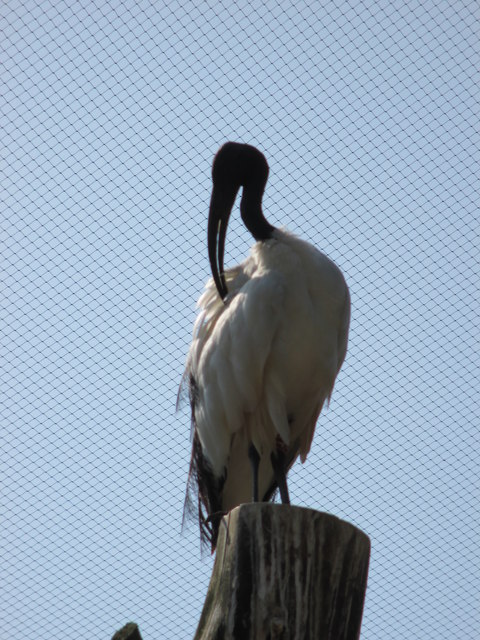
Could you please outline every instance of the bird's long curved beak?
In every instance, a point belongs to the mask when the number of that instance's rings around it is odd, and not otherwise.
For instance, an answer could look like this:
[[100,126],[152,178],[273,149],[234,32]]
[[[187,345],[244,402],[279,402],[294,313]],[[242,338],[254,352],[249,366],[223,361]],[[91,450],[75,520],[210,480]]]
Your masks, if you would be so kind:
[[224,261],[225,241],[229,218],[238,190],[240,185],[219,186],[214,184],[211,200],[208,223],[208,251],[210,264],[213,278],[220,296],[224,301],[228,293],[224,272]]

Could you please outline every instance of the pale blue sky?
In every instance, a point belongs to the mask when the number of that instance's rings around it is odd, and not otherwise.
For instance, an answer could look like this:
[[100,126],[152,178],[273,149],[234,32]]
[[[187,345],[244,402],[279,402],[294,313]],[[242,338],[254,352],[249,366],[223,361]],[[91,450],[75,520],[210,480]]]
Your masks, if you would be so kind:
[[[2,542],[0,635],[16,640],[90,637],[107,638],[128,619],[138,621],[145,640],[193,637],[210,576],[212,560],[201,556],[194,522],[181,536],[182,507],[190,452],[188,410],[175,414],[175,401],[195,315],[195,302],[209,273],[205,241],[212,155],[229,138],[261,147],[271,167],[264,206],[270,220],[313,242],[342,268],[351,290],[353,307],[349,351],[329,408],[321,415],[310,457],[289,476],[293,502],[347,518],[372,538],[372,555],[362,639],[472,639],[480,637],[478,533],[479,508],[478,227],[479,124],[478,119],[478,5],[474,2],[182,2],[25,2],[4,2],[1,8],[1,195],[2,199],[1,434],[0,453]],[[251,240],[233,214],[227,242],[226,262],[233,265],[247,253]]]

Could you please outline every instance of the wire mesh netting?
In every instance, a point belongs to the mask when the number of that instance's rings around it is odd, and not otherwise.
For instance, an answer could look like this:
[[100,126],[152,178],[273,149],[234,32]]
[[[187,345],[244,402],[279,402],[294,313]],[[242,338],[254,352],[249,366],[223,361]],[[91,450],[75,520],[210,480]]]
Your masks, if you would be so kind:
[[[342,268],[353,296],[349,351],[328,409],[321,415],[309,458],[290,472],[291,501],[348,519],[371,536],[372,554],[362,638],[472,639],[480,637],[478,533],[478,399],[478,206],[474,198],[479,172],[478,81],[478,4],[474,2],[147,2],[24,2],[2,3],[2,157],[2,379],[0,636],[18,640],[106,638],[131,618],[139,623],[144,638],[192,638],[206,592],[213,559],[201,556],[195,524],[180,532],[190,446],[188,410],[175,414],[175,400],[190,339],[196,300],[207,278],[206,231],[211,162],[218,147],[229,138],[254,144],[266,154],[271,171],[264,204],[269,219],[317,245]],[[230,266],[245,257],[252,240],[233,214],[228,237],[226,263]]]

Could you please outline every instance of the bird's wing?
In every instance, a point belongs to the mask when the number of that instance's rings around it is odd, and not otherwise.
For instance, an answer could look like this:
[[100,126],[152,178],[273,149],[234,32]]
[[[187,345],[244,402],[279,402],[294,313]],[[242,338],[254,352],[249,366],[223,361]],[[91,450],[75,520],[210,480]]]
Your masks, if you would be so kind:
[[[184,406],[184,402],[191,393],[191,377],[197,369],[201,353],[225,308],[224,303],[219,296],[214,280],[210,278],[207,282],[204,290],[197,303],[197,307],[200,311],[194,324],[192,341],[187,358],[186,366],[178,389],[176,405],[176,411]],[[225,271],[225,279],[229,288],[230,297],[234,296],[248,279],[243,264]]]
[[255,412],[264,391],[264,370],[281,317],[284,288],[282,276],[273,272],[266,273],[246,279],[226,306],[217,307],[206,291],[201,302],[205,316],[201,326],[197,328],[197,333],[189,355],[190,373],[194,376],[198,393],[194,417],[202,448],[216,474],[222,474],[228,459],[231,436],[244,425],[246,415]]
[[305,425],[300,437],[299,453],[302,463],[305,462],[306,458],[311,446],[315,430],[316,424],[325,402],[329,404],[333,390],[336,377],[345,359],[347,347],[350,319],[350,294],[348,288],[345,283],[343,290],[343,295],[338,310],[338,322],[336,327],[337,337],[337,351],[336,369],[330,383],[324,386],[321,393],[317,398],[316,402],[312,402],[310,416],[305,416]]
[[219,298],[213,280],[209,281],[199,302],[200,312],[194,330],[194,338],[188,355],[184,381],[188,382],[192,412],[193,442],[184,516],[197,512],[202,540],[215,544],[218,522],[208,517],[222,510],[222,492],[233,433],[242,427],[242,419],[258,406],[263,390],[263,373],[281,315],[284,286],[280,277],[272,273],[249,279],[242,267],[227,272],[226,279],[230,294],[226,306]]

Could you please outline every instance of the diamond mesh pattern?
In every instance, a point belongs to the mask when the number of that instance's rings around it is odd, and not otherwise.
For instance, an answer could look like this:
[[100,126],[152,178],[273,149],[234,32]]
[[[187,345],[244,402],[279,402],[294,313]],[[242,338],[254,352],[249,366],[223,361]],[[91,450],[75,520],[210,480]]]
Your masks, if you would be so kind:
[[[264,150],[271,167],[264,208],[273,224],[284,225],[324,250],[343,270],[351,289],[353,308],[350,347],[329,408],[321,416],[309,459],[290,473],[293,502],[333,513],[361,527],[372,538],[372,556],[362,638],[472,639],[480,637],[478,534],[478,398],[478,191],[479,157],[478,86],[478,6],[473,2],[261,2],[25,2],[2,3],[1,178],[2,211],[1,400],[1,636],[15,640],[108,637],[130,618],[138,622],[144,638],[192,638],[208,584],[213,559],[201,557],[195,526],[180,532],[190,444],[188,411],[174,411],[198,295],[209,273],[205,242],[211,159],[227,138],[249,142]],[[243,259],[251,240],[234,215],[229,231],[226,265]]]

